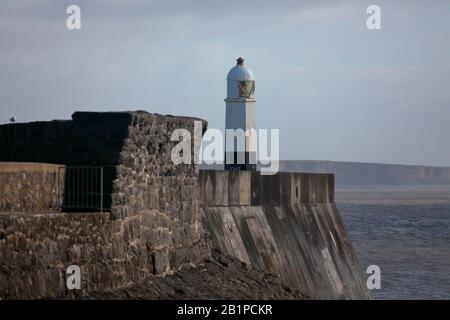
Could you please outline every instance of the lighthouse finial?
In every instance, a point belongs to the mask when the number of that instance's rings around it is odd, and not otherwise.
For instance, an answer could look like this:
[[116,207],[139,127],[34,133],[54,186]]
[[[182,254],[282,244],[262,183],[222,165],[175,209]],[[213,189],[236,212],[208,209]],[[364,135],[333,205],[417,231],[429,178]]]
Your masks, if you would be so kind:
[[235,61],[237,61],[237,65],[243,65],[244,63],[244,59],[241,57],[240,57]]

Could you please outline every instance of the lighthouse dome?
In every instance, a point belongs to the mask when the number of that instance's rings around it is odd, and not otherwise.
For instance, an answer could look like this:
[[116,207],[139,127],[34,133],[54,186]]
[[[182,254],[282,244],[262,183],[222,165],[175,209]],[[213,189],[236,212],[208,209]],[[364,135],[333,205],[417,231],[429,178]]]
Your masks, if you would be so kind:
[[244,59],[238,57],[237,61],[237,65],[230,69],[227,76],[227,80],[230,81],[253,81],[254,79],[252,71],[247,67],[244,64]]
[[244,59],[240,57],[236,60],[238,64],[229,70],[227,77],[227,99],[254,99],[255,83],[252,71],[244,65]]

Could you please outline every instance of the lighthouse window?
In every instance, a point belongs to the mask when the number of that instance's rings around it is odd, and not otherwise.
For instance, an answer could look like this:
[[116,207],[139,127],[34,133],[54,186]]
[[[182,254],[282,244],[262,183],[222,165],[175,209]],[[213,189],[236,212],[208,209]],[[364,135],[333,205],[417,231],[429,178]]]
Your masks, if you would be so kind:
[[245,97],[249,98],[249,97],[253,96],[254,91],[255,89],[255,85],[254,81],[239,81],[239,96],[241,97]]

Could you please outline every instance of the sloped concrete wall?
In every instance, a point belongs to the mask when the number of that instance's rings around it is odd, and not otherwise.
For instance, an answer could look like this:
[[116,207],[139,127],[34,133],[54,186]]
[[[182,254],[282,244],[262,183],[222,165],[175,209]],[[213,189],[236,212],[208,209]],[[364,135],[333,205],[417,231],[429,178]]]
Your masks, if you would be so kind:
[[369,298],[368,292],[365,288],[356,254],[349,240],[337,209],[333,201],[333,176],[326,174],[304,174],[282,173],[272,176],[262,176],[257,172],[200,171],[202,223],[209,232],[214,247],[247,263],[280,277],[285,285],[298,289],[310,297],[322,299],[362,299]]

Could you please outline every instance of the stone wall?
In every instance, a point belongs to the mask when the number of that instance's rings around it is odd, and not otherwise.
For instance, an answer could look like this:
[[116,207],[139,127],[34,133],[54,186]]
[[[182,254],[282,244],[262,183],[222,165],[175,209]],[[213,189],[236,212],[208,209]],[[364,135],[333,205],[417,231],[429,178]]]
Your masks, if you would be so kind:
[[313,298],[326,299],[365,299],[371,297],[365,287],[356,253],[348,237],[338,211],[334,203],[334,177],[330,174],[309,174],[281,173],[271,176],[262,176],[258,172],[200,171],[201,203],[203,224],[208,231],[214,247],[242,261],[267,272],[279,276],[284,284],[300,291]]
[[[66,287],[66,268],[72,264],[80,266],[81,270],[82,291],[101,290],[108,288],[120,287],[134,281],[139,281],[141,276],[134,264],[140,263],[143,253],[128,254],[125,245],[122,227],[120,221],[111,221],[108,213],[98,213],[66,214],[62,213],[44,214],[0,214],[0,298],[4,299],[19,298],[23,299],[34,298],[46,298],[61,294],[70,294]],[[82,293],[74,290],[74,294]]]
[[170,141],[170,137],[173,131],[178,128],[184,128],[193,133],[194,127],[193,118],[173,117],[166,117],[139,113],[134,116],[132,124],[129,128],[129,133],[122,150],[113,191],[111,215],[117,219],[125,219],[123,227],[134,226],[135,233],[129,236],[134,237],[134,245],[143,251],[147,250],[156,264],[156,272],[160,273],[175,269],[186,263],[195,263],[203,258],[207,249],[202,233],[199,211],[199,196],[198,175],[195,165],[174,165],[171,159],[171,149],[177,142]]
[[60,193],[60,189],[61,183],[64,184],[64,178],[65,170],[64,166],[47,164],[25,163],[0,162],[0,212],[56,212],[60,210],[62,205],[62,197]]
[[[0,213],[0,298],[42,298],[114,289],[136,284],[150,276],[171,273],[187,264],[191,265],[204,259],[209,253],[208,243],[204,239],[200,221],[198,175],[194,165],[173,165],[169,155],[175,142],[170,141],[171,132],[178,127],[193,131],[193,118],[165,116],[143,112],[125,112],[121,113],[75,113],[72,121],[58,121],[0,126],[0,159],[11,161],[29,161],[61,163],[65,165],[108,165],[110,188],[104,188],[110,199],[110,212],[103,213],[13,214]],[[82,271],[82,291],[67,291],[65,284],[65,269],[72,264],[80,266]]]

